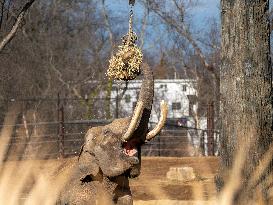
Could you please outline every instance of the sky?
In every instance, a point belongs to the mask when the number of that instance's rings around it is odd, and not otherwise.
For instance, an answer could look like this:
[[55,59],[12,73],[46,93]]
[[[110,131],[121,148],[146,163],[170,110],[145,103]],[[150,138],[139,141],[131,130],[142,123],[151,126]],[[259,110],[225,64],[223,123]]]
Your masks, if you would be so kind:
[[220,23],[220,0],[199,0],[199,5],[198,5],[192,9],[191,13],[197,25],[202,25],[200,26],[205,27],[206,23],[207,20],[213,17],[217,19]]
[[[204,32],[208,29],[208,21],[213,18],[220,23],[220,0],[182,0],[187,3],[190,2],[198,2],[194,6],[187,10],[187,14],[189,15],[190,23],[192,29],[192,35],[198,35]],[[128,18],[130,7],[127,0],[105,0],[107,10],[112,11],[112,14],[118,18],[122,18],[122,21],[117,22],[121,25],[120,29],[124,29],[124,24],[128,24]],[[158,49],[159,44],[154,44],[154,40],[158,39],[159,36],[167,41],[169,36],[168,35],[163,28],[159,25],[160,26],[148,26],[145,33],[145,38],[144,50],[150,50],[150,49],[154,50]],[[133,9],[135,17],[134,20],[134,29],[139,36],[140,32],[142,24],[141,21],[143,18],[144,10],[141,4],[136,0],[136,3]],[[155,15],[153,18],[157,16]]]
[[[191,9],[190,8],[189,13],[193,19],[194,24],[198,26],[205,27],[206,23],[207,25],[207,20],[213,17],[220,21],[220,0],[198,0],[198,4]],[[116,15],[122,15],[126,14],[129,10],[128,0],[108,0],[107,3],[108,7],[116,11]],[[142,10],[140,3],[138,3],[138,0],[136,0],[136,4],[134,10],[135,14],[141,15],[143,11]],[[190,0],[184,0],[187,1],[192,1]]]

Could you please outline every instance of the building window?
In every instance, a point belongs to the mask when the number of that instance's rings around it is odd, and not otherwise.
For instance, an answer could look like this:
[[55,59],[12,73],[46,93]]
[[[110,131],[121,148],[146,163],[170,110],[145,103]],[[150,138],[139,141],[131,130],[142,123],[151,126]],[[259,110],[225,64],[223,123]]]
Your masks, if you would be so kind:
[[182,89],[184,92],[187,91],[187,85],[183,85],[182,88]]
[[172,110],[181,110],[181,103],[179,102],[174,102],[176,103],[172,103]]
[[166,90],[167,86],[166,84],[161,84],[160,87],[161,89],[165,88]]
[[129,95],[125,95],[125,101],[126,103],[130,103],[131,101],[131,96]]

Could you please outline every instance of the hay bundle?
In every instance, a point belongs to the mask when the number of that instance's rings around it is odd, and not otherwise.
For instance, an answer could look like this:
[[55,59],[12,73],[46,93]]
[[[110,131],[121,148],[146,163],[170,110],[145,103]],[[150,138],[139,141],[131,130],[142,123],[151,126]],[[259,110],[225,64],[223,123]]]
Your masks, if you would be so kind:
[[141,51],[137,46],[136,44],[137,36],[132,30],[132,15],[131,15],[129,28],[129,32],[122,39],[123,43],[119,48],[117,53],[113,56],[112,57],[109,62],[110,63],[109,68],[107,72],[107,76],[112,79],[121,80],[132,80],[136,78],[141,72],[140,68],[142,63],[143,55]]

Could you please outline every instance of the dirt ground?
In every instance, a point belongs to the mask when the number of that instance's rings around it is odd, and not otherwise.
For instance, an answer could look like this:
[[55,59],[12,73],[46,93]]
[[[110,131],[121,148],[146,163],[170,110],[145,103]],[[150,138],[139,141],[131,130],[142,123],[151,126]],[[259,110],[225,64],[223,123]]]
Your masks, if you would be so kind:
[[[165,157],[142,157],[142,168],[141,175],[137,178],[131,179],[130,183],[134,199],[134,201],[147,201],[139,204],[144,204],[148,201],[152,202],[152,200],[177,200],[181,201],[198,200],[205,200],[205,201],[214,197],[216,193],[214,182],[214,176],[219,165],[217,157],[187,157],[183,158]],[[172,167],[183,166],[192,167],[197,176],[196,180],[187,182],[171,181],[167,180],[166,175],[170,167]],[[62,164],[63,160],[50,160],[46,161],[38,160],[27,160],[23,162],[25,167],[30,165],[32,170],[34,169],[37,171],[46,168],[47,172],[49,172],[61,164]],[[8,167],[14,167],[18,168],[18,162],[12,161],[4,164]],[[15,184],[17,180],[15,174],[12,180]],[[71,159],[65,159],[65,161],[69,161]]]
[[[131,189],[132,187],[133,196],[135,200],[203,200],[207,200],[214,197],[216,193],[216,190],[214,184],[214,177],[219,165],[219,160],[215,157],[187,157],[183,158],[161,157],[146,157],[142,159],[142,170],[141,175],[137,178],[130,181]],[[192,167],[197,176],[197,180],[186,182],[173,181],[167,180],[166,175],[170,167],[174,166],[183,166]]]

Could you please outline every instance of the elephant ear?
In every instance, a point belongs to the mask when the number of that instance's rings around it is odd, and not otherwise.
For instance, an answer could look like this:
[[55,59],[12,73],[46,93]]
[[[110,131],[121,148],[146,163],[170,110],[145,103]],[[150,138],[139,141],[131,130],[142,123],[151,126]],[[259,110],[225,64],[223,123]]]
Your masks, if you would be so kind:
[[83,179],[88,176],[90,176],[93,178],[95,178],[97,176],[98,176],[100,170],[98,164],[98,163],[93,153],[91,153],[88,151],[84,149],[84,144],[81,149],[81,152],[78,159],[79,168],[81,173],[81,179]]
[[123,174],[125,169],[126,170],[129,169],[131,165],[129,162],[124,162],[120,155],[115,154],[111,153],[112,148],[108,149],[105,149],[105,147],[102,148],[101,146],[96,146],[94,150],[94,152],[98,161],[99,166],[103,173],[105,175],[109,177],[113,177]]
[[101,128],[95,127],[88,130],[85,137],[85,142],[81,148],[81,149],[78,160],[79,169],[83,178],[87,176],[91,176],[93,179],[99,174],[100,170],[98,163],[98,161],[96,158],[94,153],[93,152],[95,145],[96,147],[96,142],[99,137],[100,129]]

